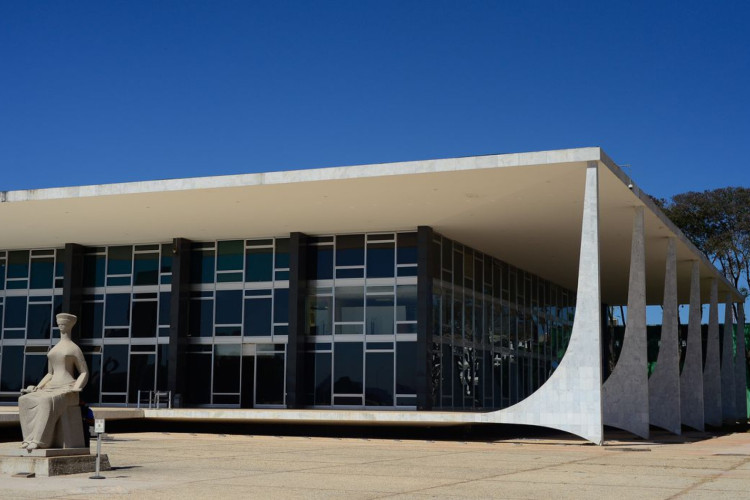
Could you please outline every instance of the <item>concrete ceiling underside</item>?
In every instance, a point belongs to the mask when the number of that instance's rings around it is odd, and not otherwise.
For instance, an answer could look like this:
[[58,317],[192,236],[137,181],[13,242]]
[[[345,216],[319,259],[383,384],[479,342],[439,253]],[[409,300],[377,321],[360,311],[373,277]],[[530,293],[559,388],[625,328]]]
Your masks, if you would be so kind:
[[[718,276],[717,272],[636,186],[629,188],[630,179],[598,148],[568,150],[284,172],[14,192],[5,192],[0,205],[0,249],[60,247],[67,243],[99,245],[166,242],[177,236],[199,241],[279,236],[298,231],[313,235],[340,233],[409,230],[425,224],[442,234],[568,288],[576,289],[586,162],[597,161],[599,171],[602,300],[610,305],[626,304],[627,298],[633,207],[646,205],[647,303],[660,304],[662,300],[667,238],[677,237],[679,302],[688,302],[691,262],[700,260],[702,280]],[[730,292],[737,301],[737,291],[723,278],[719,281],[720,301]],[[708,286],[704,286],[703,300],[708,301]]]

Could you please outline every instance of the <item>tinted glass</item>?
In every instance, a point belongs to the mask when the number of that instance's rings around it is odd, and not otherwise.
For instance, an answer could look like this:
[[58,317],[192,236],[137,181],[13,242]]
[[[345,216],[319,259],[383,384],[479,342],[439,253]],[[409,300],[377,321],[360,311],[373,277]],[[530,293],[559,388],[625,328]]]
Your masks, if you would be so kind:
[[22,388],[24,350],[24,346],[9,346],[5,345],[2,351],[2,364],[0,367],[0,391],[17,392]]
[[242,290],[216,291],[216,315],[215,324],[242,324]]
[[171,303],[171,292],[161,292],[159,295],[159,325],[170,325]]
[[97,287],[104,286],[105,256],[103,255],[84,255],[84,269],[83,273],[84,279],[84,287]]
[[51,320],[52,304],[35,304],[29,304],[28,311],[27,338],[32,339],[46,339],[50,338],[51,326]]
[[159,253],[145,253],[143,254],[135,254],[134,261],[134,277],[133,284],[137,286],[140,285],[156,285],[159,281]]
[[333,279],[333,250],[331,246],[315,246],[311,245],[308,249],[308,278],[311,280],[318,280]]
[[417,342],[397,342],[396,353],[396,390],[397,394],[415,394],[416,392]]
[[190,328],[188,336],[195,337],[209,337],[213,336],[213,300],[190,300],[189,321]]
[[393,277],[395,269],[394,264],[394,247],[393,243],[381,243],[375,244],[369,243],[367,249],[367,277],[377,278],[380,277]]
[[126,345],[107,345],[103,347],[103,361],[102,392],[126,392],[127,388],[128,360],[128,351],[129,347]]
[[289,319],[288,315],[289,297],[289,289],[274,289],[274,323],[288,323]]
[[128,393],[129,391],[129,402],[133,404],[138,402],[138,390],[142,391],[141,396],[142,401],[147,402],[148,398],[147,392],[155,389],[154,385],[155,377],[155,366],[156,358],[155,354],[131,354],[130,359],[129,384]]
[[174,248],[172,244],[163,244],[161,248],[160,273],[172,273],[173,257],[173,250]]
[[366,358],[366,372],[365,405],[370,406],[393,406],[394,402],[393,397],[393,353],[367,353]]
[[48,360],[46,354],[26,354],[24,378],[23,387],[27,387],[29,385],[37,385],[48,372]]
[[363,347],[362,343],[356,342],[337,342],[334,347],[334,392],[338,394],[361,394],[363,390],[362,381],[363,373]]
[[157,301],[137,301],[133,303],[133,316],[131,332],[131,337],[155,337],[157,326]]
[[331,405],[331,372],[332,368],[331,364],[332,358],[332,353],[314,353],[314,405]]
[[417,285],[399,285],[397,288],[397,321],[417,321]]
[[257,371],[256,378],[259,382],[256,387],[256,404],[269,404],[280,405],[284,403],[284,353],[280,353],[272,355],[256,356],[256,367]]
[[[397,236],[397,264],[417,264],[417,233],[399,233]],[[437,262],[439,262],[439,254],[436,255]]]
[[246,259],[245,280],[249,282],[273,281],[273,248],[250,248],[246,250]]
[[161,391],[167,390],[168,384],[168,354],[169,346],[165,344],[158,345],[157,384],[157,389]]
[[277,239],[276,242],[275,269],[284,269],[289,268],[289,244],[290,240],[288,239]]
[[332,297],[328,296],[317,296],[313,295],[309,297],[309,309],[308,313],[309,323],[309,335],[332,335]]
[[384,296],[367,296],[366,322],[367,326],[367,334],[393,334],[394,320],[394,299],[392,295]]
[[100,400],[99,392],[100,382],[100,370],[101,356],[100,354],[84,353],[84,357],[89,371],[89,379],[81,394],[81,399],[89,403],[98,403]]
[[122,326],[127,327],[130,323],[130,302],[131,298],[130,294],[107,294],[105,299],[106,303],[105,326],[110,327]]
[[5,302],[5,309],[4,328],[25,328],[26,324],[26,311],[27,297],[23,296],[18,296],[14,297],[6,297]]
[[116,247],[108,247],[107,270],[107,275],[131,274],[132,270],[132,246],[120,246]]
[[249,336],[266,336],[271,335],[272,302],[270,298],[261,298],[257,299],[245,299],[244,335]]
[[214,283],[214,273],[215,259],[214,250],[196,250],[191,252],[190,263],[190,279],[191,283]]
[[23,250],[21,251],[12,251],[8,252],[7,265],[7,276],[9,279],[14,278],[27,278],[29,270],[29,250]]
[[364,319],[364,287],[360,286],[352,287],[336,287],[335,292],[335,322],[362,322]]
[[210,403],[211,387],[211,379],[210,375],[211,371],[212,359],[211,353],[188,353],[186,370],[187,374],[185,397],[186,403],[194,405]]
[[364,235],[344,235],[336,237],[336,266],[360,266],[364,265],[364,248],[365,240]]
[[36,258],[31,260],[31,271],[30,288],[35,289],[53,288],[54,270],[54,257],[49,257],[47,258]]
[[213,391],[216,393],[239,393],[240,389],[240,356],[241,350],[240,345],[222,345],[214,345],[214,368]]
[[244,240],[235,240],[233,241],[222,241],[218,242],[218,251],[217,270],[221,271],[236,270],[243,270]]
[[82,338],[102,338],[103,311],[104,311],[103,303],[98,303],[84,302],[82,307],[81,330],[80,330]]

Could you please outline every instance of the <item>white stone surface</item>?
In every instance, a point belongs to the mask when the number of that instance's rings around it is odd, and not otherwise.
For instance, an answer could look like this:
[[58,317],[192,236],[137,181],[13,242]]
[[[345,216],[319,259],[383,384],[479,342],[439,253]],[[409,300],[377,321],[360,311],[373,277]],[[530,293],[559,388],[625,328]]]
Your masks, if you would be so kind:
[[656,366],[648,381],[649,387],[649,409],[650,423],[676,434],[681,434],[680,385],[679,363],[680,359],[679,350],[676,258],[675,241],[671,237],[667,245],[663,315],[660,343]]
[[721,358],[721,373],[722,413],[723,421],[731,423],[735,421],[736,413],[734,380],[736,371],[734,366],[733,339],[732,333],[733,329],[733,316],[731,295],[727,294],[725,302],[725,312]]
[[[746,360],[745,351],[746,347],[745,342],[744,333],[740,333],[737,337],[737,341],[735,365],[736,374],[735,379],[735,405],[737,413],[737,420],[747,421],[747,396],[746,391],[747,387],[746,374]],[[742,303],[737,303],[737,328],[738,332],[742,332],[744,327],[744,307]]]
[[703,386],[703,363],[701,329],[700,270],[698,261],[694,261],[692,266],[690,296],[688,334],[684,363],[680,376],[681,419],[683,424],[703,432],[705,426],[704,415]]
[[711,279],[708,333],[703,374],[704,412],[705,424],[720,428],[723,424],[722,413],[722,400],[720,364],[719,330],[718,323],[718,284],[716,278]]

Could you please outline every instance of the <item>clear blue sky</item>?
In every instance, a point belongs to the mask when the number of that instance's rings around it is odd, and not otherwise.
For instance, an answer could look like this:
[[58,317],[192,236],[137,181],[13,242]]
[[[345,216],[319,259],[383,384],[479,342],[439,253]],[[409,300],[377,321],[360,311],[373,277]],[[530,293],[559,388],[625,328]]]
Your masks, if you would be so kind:
[[601,145],[619,163],[632,165],[629,172],[647,192],[659,196],[731,185],[750,186],[750,27],[750,1],[599,2],[379,1],[324,2],[254,1],[16,1],[0,2],[0,190],[279,170]]

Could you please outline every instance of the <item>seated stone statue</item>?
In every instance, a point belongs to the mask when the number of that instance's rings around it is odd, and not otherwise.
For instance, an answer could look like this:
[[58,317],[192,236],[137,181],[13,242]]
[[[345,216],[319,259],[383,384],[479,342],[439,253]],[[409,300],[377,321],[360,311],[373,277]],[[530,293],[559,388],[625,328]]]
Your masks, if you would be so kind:
[[70,338],[70,333],[77,320],[75,315],[62,313],[55,316],[60,330],[61,340],[47,353],[49,370],[37,386],[32,385],[23,390],[19,400],[19,415],[23,437],[22,449],[32,450],[38,448],[63,447],[67,448],[83,446],[83,441],[79,402],[79,393],[88,381],[88,369],[81,350]]

